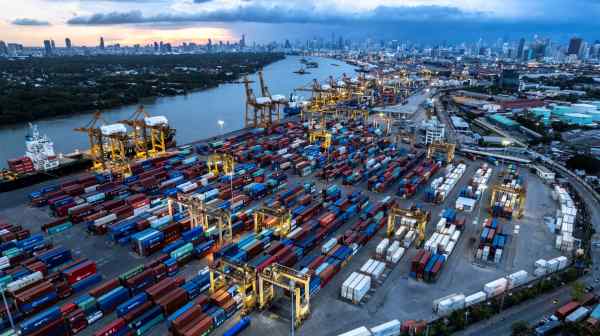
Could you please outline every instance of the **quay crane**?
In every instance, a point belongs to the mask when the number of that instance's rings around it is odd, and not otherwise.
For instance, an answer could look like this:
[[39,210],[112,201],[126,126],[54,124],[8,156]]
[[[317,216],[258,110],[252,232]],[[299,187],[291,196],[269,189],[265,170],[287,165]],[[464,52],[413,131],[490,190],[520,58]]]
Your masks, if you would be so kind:
[[144,110],[144,106],[140,105],[134,114],[128,119],[123,120],[118,122],[128,125],[132,130],[130,137],[134,150],[135,159],[144,159],[156,157],[165,154],[168,148],[174,146],[174,129],[170,128],[167,118],[163,116],[151,116]]
[[270,118],[270,122],[279,123],[281,117],[281,113],[284,108],[288,106],[289,102],[286,96],[279,94],[271,95],[271,94],[265,82],[262,69],[259,69],[258,74],[260,83],[261,91],[262,96],[270,99],[272,104],[271,114]]
[[98,111],[94,113],[92,120],[89,123],[82,127],[74,128],[75,131],[87,133],[90,147],[90,156],[93,163],[91,168],[95,171],[101,171],[107,169],[107,160],[106,155],[104,151],[103,140],[103,136],[101,130],[100,132],[99,124],[102,120],[101,113]]
[[[129,138],[126,127],[123,123],[106,124],[103,120],[100,112],[96,112],[90,122],[83,127],[76,128],[75,131],[87,133],[90,145],[90,153],[93,163],[93,170],[98,171],[109,169],[116,174],[127,175],[131,174],[128,155],[130,149]],[[99,125],[100,121],[105,124]]]

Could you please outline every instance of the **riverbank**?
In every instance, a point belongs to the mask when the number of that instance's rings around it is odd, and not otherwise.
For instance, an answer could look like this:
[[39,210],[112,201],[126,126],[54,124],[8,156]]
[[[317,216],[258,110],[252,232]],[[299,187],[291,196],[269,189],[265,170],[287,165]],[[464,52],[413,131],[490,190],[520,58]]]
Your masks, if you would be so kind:
[[201,90],[207,90],[240,78],[242,74],[255,72],[260,68],[286,58],[282,53],[225,53],[219,54],[185,55],[147,55],[39,58],[13,61],[0,59],[0,93],[0,124],[7,125],[37,120],[49,117],[65,116],[121,107],[134,104],[149,98],[167,97],[188,94]]

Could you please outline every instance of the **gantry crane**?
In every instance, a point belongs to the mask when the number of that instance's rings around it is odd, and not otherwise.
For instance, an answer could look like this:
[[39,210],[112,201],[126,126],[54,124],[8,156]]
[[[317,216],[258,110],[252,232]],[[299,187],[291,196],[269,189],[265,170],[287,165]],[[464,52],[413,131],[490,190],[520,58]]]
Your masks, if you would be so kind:
[[87,133],[90,147],[90,156],[93,162],[92,169],[95,171],[101,171],[107,168],[106,162],[107,160],[106,155],[104,151],[102,131],[101,133],[100,129],[99,124],[102,120],[101,114],[98,110],[97,112],[95,112],[91,121],[85,126],[73,129],[76,131]]
[[256,271],[247,265],[238,265],[221,258],[209,266],[210,272],[210,291],[213,293],[226,286],[234,285],[238,285],[238,290],[242,298],[243,305],[242,312],[243,315],[247,315],[253,310],[256,305],[257,299],[257,282]]
[[230,154],[220,153],[211,154],[208,158],[207,163],[208,170],[216,176],[219,176],[220,173],[226,174],[230,174],[234,172],[235,168],[235,162],[234,158]]
[[500,197],[504,194],[508,195],[514,198],[515,202],[511,207],[513,211],[513,215],[517,218],[522,218],[524,214],[525,205],[526,201],[526,189],[522,187],[516,188],[498,183],[493,186],[490,201],[490,207],[494,206],[496,202],[501,201]]
[[311,276],[308,274],[303,274],[291,268],[278,264],[271,264],[258,273],[258,301],[260,309],[266,309],[276,296],[276,288],[291,292],[293,301],[293,310],[294,326],[299,327],[304,320],[310,315],[310,280]]
[[427,224],[430,218],[430,212],[421,209],[413,205],[407,209],[396,206],[393,207],[389,210],[387,228],[386,234],[387,232],[388,237],[392,237],[396,229],[396,224],[400,219],[400,224],[407,223],[416,227],[418,234],[417,246],[423,241],[425,240],[425,233]]
[[320,128],[309,131],[309,142],[314,143],[321,140],[321,147],[327,151],[331,145],[332,139],[332,135],[327,129],[325,118],[325,114],[321,114],[321,119]]
[[285,237],[291,230],[291,218],[292,220],[291,211],[284,208],[271,208],[264,206],[254,212],[254,228],[256,233],[260,233],[263,229],[268,228],[273,228],[276,234],[281,237]]
[[168,197],[168,209],[171,216],[178,212],[182,213],[187,212],[192,228],[201,227],[207,233],[212,225],[217,228],[218,238],[218,246],[223,246],[223,244],[233,239],[232,220],[230,212],[224,209],[217,208],[207,204],[201,199],[199,195],[193,195],[179,194],[175,196]]
[[433,142],[428,147],[427,154],[427,158],[431,160],[436,158],[439,154],[443,154],[445,157],[445,163],[450,163],[454,160],[456,145],[454,144],[443,142]]

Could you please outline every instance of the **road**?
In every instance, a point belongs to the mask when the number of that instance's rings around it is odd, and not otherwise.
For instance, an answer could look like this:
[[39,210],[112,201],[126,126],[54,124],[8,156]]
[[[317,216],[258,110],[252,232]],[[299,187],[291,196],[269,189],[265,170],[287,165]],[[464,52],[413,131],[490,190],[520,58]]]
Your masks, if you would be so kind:
[[[473,324],[466,330],[456,333],[456,335],[463,336],[488,335],[511,335],[511,325],[517,321],[527,321],[530,325],[534,324],[544,316],[552,314],[560,305],[569,301],[570,297],[570,286],[564,286],[553,292],[541,296],[534,299],[508,309],[490,319]],[[559,300],[557,304],[552,303],[555,299]]]

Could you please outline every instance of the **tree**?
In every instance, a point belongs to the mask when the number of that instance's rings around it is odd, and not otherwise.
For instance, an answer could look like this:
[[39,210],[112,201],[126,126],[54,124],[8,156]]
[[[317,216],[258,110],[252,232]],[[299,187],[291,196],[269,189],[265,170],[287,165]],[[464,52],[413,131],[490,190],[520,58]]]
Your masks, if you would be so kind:
[[597,174],[600,170],[600,160],[588,155],[575,155],[568,160],[567,160],[566,164],[568,168],[572,169],[576,169],[585,170],[589,174]]
[[526,321],[515,321],[511,326],[511,335],[516,336],[525,336],[530,334],[530,329]]
[[571,286],[571,295],[574,300],[580,301],[583,297],[585,293],[585,288],[584,284],[578,281],[574,282]]
[[453,330],[454,331],[464,330],[466,322],[465,321],[465,314],[463,310],[457,310],[452,312],[450,316],[448,317],[449,323]]

